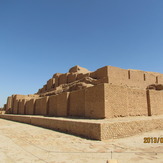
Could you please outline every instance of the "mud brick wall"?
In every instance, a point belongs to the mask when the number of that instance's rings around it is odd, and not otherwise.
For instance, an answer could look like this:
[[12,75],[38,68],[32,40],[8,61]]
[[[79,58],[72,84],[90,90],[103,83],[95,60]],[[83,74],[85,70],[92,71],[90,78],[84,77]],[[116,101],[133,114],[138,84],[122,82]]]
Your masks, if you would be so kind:
[[89,77],[90,75],[90,73],[84,73],[86,74],[82,73],[78,73],[80,74],[77,74],[77,78],[75,79],[79,80],[85,77]]
[[100,68],[95,71],[90,73],[90,77],[97,79],[102,79],[103,77],[107,77],[108,75],[108,66],[106,66],[101,68]]
[[25,110],[25,114],[30,115],[34,115],[35,113],[35,109],[34,111],[35,107],[35,100],[37,99],[31,99],[26,102]]
[[77,75],[76,73],[69,73],[67,76],[67,83],[70,83],[76,81]]
[[69,92],[64,92],[64,93],[57,95],[57,116],[67,116],[68,114],[68,108],[69,96]]
[[104,96],[105,98],[104,93],[104,84],[100,84],[93,87],[90,87],[86,89],[85,90],[85,117],[92,118],[104,118],[105,116],[105,105]]
[[[56,116],[71,116],[93,118],[110,118],[132,116],[141,116],[156,115],[163,114],[163,91],[159,91],[151,90],[147,91],[142,89],[130,88],[129,87],[116,85],[105,83],[106,84],[101,84],[81,90],[69,92],[65,92],[61,94],[48,97],[39,98],[35,100],[34,98],[30,100],[31,97],[25,96],[14,95],[13,102],[13,114],[29,114]],[[25,98],[22,100],[21,98]]]
[[[155,115],[162,114],[162,96],[161,91],[153,91],[151,90],[146,92],[146,88],[148,85],[157,83],[159,84],[163,84],[163,74],[156,73],[152,72],[148,72],[137,70],[127,70],[111,66],[106,66],[101,68],[100,68],[93,72],[79,73],[73,72],[69,72],[65,74],[57,73],[50,79],[44,87],[40,89],[40,93],[44,93],[62,84],[70,83],[81,79],[85,77],[91,77],[99,80],[92,80],[95,86],[91,87],[81,90],[69,92],[64,92],[58,95],[52,96],[43,97],[39,99],[35,100],[29,100],[40,97],[38,95],[13,95],[7,99],[6,109],[10,109],[6,112],[16,114],[35,114],[39,115],[60,116],[72,116],[92,118],[109,118],[130,116]],[[40,95],[44,96],[45,94]]]
[[[146,89],[146,88],[148,85],[157,83],[161,84],[162,83],[163,85],[163,75],[158,73],[149,72],[137,70],[129,70],[123,69],[116,67],[110,66],[107,66],[100,68],[95,71],[90,73],[90,77],[94,78],[95,79],[104,79],[105,77],[105,82],[104,80],[103,83],[108,83],[116,85],[125,85],[133,88],[137,88]],[[107,81],[106,79],[107,77],[108,79]]]
[[57,73],[53,75],[53,77],[55,80],[55,87],[59,86],[59,77],[63,74],[61,73]]
[[122,121],[120,120],[114,123],[102,123],[101,125],[101,129],[100,131],[101,135],[100,140],[104,140],[116,138],[120,138],[130,136],[143,132],[147,132],[153,130],[159,129],[162,130],[163,128],[163,119],[155,117],[156,118],[151,118],[150,120],[145,118],[141,120],[131,119],[127,121]]
[[47,104],[47,110],[48,108],[47,114],[50,116],[64,116],[62,117],[68,116],[68,112],[69,98],[69,92],[65,92],[63,93],[58,95],[50,96]]
[[157,83],[157,78],[156,80],[157,77],[158,76],[153,73],[148,72],[144,72],[144,77],[145,87],[145,89],[148,85]]
[[26,105],[25,107],[26,104],[26,100],[27,101],[33,98],[38,98],[38,95],[13,95],[13,99],[12,110],[14,114],[26,114],[26,108],[25,110]]
[[134,70],[128,70],[129,75],[128,86],[134,87],[145,88],[144,75],[144,71]]
[[38,115],[47,115],[47,107],[48,97],[42,97],[44,98],[36,99],[35,108],[35,114]]
[[7,99],[6,108],[6,113],[8,114],[12,114],[13,112],[14,96],[13,94],[11,97],[10,95]]
[[109,83],[120,85],[127,85],[128,83],[128,70],[122,69],[117,67],[107,66],[108,71]]
[[135,116],[148,115],[147,101],[146,96],[146,92],[145,90],[137,89],[133,89],[123,86],[114,85],[110,84],[101,84],[85,89],[71,92],[70,94],[65,92],[59,95],[57,95],[49,97],[48,108],[48,115],[53,116],[77,116],[82,117],[84,116],[88,118],[111,118],[116,117]]
[[21,115],[25,114],[25,109],[26,99],[21,100],[19,101],[18,114],[23,114]]
[[146,92],[145,90],[137,89],[133,89],[123,86],[114,85],[104,83],[106,84],[100,84],[96,86],[85,89],[85,117],[94,118],[111,118],[118,117],[135,116],[148,115],[147,101],[146,96]]
[[69,111],[68,115],[71,116],[77,116],[84,117],[85,115],[85,90],[83,89],[84,90],[73,91],[70,93],[69,102]]
[[59,77],[59,85],[64,84],[68,83],[67,82],[67,74],[65,73],[66,74],[61,74]]
[[19,100],[15,99],[14,100],[14,104],[12,110],[13,108],[13,114],[17,114],[18,112]]
[[127,99],[128,101],[128,91],[127,87],[118,86],[114,85],[106,84],[104,86],[105,98],[104,96],[105,102],[105,117],[110,118],[117,117],[121,117],[119,116],[123,117],[128,116]]
[[13,100],[12,96],[11,96],[7,98],[6,110],[9,110],[7,109],[12,108],[12,100]]
[[48,80],[47,83],[47,90],[50,90],[55,82],[55,80],[56,79],[52,78]]
[[23,123],[27,123],[30,124],[31,122],[31,118],[23,115],[3,115],[5,116],[0,115],[0,118],[4,118],[5,119],[19,122]]
[[134,89],[128,88],[127,97],[127,108],[128,116],[148,116],[148,108],[147,101],[146,90],[136,89]]
[[106,114],[104,115],[108,118],[118,117],[133,116],[137,116],[148,115],[147,100],[146,96],[146,92],[145,90],[137,89],[132,89],[127,87],[119,86],[115,85],[105,84],[105,108]]
[[59,77],[60,76],[56,75],[55,80],[55,87],[59,86]]
[[128,86],[133,87],[141,88],[142,89],[146,89],[147,86],[151,84],[156,84],[157,82],[157,75],[155,73],[142,71],[138,70],[128,70],[129,79]]
[[17,114],[18,108],[18,103],[19,95],[14,95],[13,98],[13,105],[12,103],[13,114]]
[[46,92],[47,90],[47,85],[46,83],[43,87],[42,92]]
[[101,68],[100,68],[93,72],[82,73],[70,72],[64,74],[60,73],[58,73],[54,74],[52,79],[48,80],[47,83],[43,88],[39,89],[39,93],[44,93],[50,90],[51,90],[52,87],[55,88],[61,85],[62,84],[72,83],[73,82],[81,79],[85,77],[91,77],[95,79],[98,79],[97,83],[95,83],[95,85],[97,84],[104,83],[108,83],[116,85],[123,85],[128,86],[132,88],[136,88],[147,89],[145,88],[149,85],[158,83],[159,84],[163,84],[163,74],[152,72],[143,71],[139,70],[125,69],[120,68],[111,66],[106,66]]
[[58,96],[54,95],[49,97],[48,106],[48,115],[51,116],[57,116],[57,97]]
[[163,128],[163,120],[162,116],[146,117],[142,119],[138,119],[134,117],[129,119],[127,118],[120,118],[116,120],[118,121],[110,120],[101,120],[95,121],[74,119],[66,118],[67,119],[61,118],[50,118],[37,116],[33,116],[9,115],[2,114],[1,113],[0,118],[21,122],[27,123],[38,126],[56,130],[81,136],[84,137],[82,136],[89,138],[99,140],[107,140],[115,138],[120,138],[134,135],[139,133],[146,132],[157,129],[162,130]]
[[100,140],[101,132],[100,134],[101,129],[101,125],[99,123],[95,123],[81,122],[70,120],[69,119],[65,120],[58,119],[52,118],[54,119],[50,118],[47,119],[43,117],[31,117],[31,124],[38,126],[39,126],[43,127],[60,131],[68,133],[70,133],[81,136],[86,136],[84,137]]
[[104,67],[103,67],[99,69],[98,69],[94,72],[93,72],[89,75],[93,78],[98,79],[108,78],[108,82],[106,83],[121,84],[119,85],[123,84],[127,84],[128,80],[128,70],[123,69],[116,67],[110,66],[106,66]]
[[149,90],[149,97],[148,102],[151,115],[159,115],[163,114],[163,91],[161,91]]
[[158,77],[158,84],[163,84],[163,74],[159,74]]

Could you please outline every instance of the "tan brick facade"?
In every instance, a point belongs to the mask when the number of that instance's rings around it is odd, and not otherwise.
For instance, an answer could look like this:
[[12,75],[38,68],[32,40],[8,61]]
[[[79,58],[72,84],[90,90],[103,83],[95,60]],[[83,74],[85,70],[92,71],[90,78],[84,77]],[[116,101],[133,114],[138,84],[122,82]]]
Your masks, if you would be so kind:
[[[148,72],[137,70],[127,70],[120,68],[111,66],[107,66],[100,68],[93,72],[90,72],[85,69],[76,66],[67,73],[63,74],[59,73],[54,74],[52,78],[48,80],[46,84],[40,89],[38,94],[32,95],[13,95],[8,98],[6,106],[6,113],[21,114],[38,115],[61,116],[68,116],[92,118],[113,118],[120,117],[137,116],[141,116],[156,115],[163,114],[162,90],[159,91],[153,90],[146,91],[147,86],[154,84],[163,84],[163,74],[156,73],[152,72]],[[57,93],[45,94],[49,91],[55,91],[55,89]],[[74,82],[78,84],[73,86]],[[84,83],[82,86],[82,82]]]

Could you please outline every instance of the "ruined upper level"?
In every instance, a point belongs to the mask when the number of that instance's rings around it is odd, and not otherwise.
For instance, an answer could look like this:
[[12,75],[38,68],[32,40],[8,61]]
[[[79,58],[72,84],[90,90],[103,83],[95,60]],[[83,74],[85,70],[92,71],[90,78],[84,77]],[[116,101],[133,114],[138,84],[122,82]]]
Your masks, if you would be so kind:
[[52,78],[47,81],[47,82],[36,94],[43,96],[59,94],[59,93],[82,89],[103,83],[108,83],[118,85],[129,86],[127,87],[145,89],[150,85],[153,84],[163,84],[163,74],[153,72],[149,72],[145,71],[128,69],[128,70],[116,67],[111,66],[107,66],[100,68],[93,72],[91,72],[86,69],[79,66],[75,66],[70,69],[68,73],[58,73],[54,74]]

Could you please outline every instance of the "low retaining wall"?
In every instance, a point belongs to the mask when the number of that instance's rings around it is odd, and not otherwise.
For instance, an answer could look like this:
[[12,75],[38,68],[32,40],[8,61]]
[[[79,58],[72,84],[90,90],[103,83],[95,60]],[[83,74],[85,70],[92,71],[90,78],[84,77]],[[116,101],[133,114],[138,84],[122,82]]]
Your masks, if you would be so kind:
[[0,115],[0,118],[4,118],[3,119],[15,121],[24,123],[31,124],[31,120],[30,116],[26,116],[16,115],[10,115],[2,114],[4,115]]
[[25,123],[30,124],[41,127],[59,131],[72,134],[79,136],[84,137],[91,139],[100,140],[100,136],[101,136],[100,132],[101,128],[100,127],[100,123],[96,123],[80,121],[76,119],[76,120],[65,118],[53,118],[37,116],[30,116],[24,115],[26,116],[15,115],[11,115],[7,114],[9,115],[0,115],[0,118],[7,119],[5,120],[10,120]]
[[87,122],[73,121],[69,119],[56,119],[52,118],[36,117],[31,117],[31,124],[34,125],[46,128],[55,130],[72,134],[80,136],[85,137],[92,139],[100,140],[100,123],[91,123]]
[[132,120],[128,120],[125,118],[126,120],[124,121],[119,121],[107,123],[102,123],[101,126],[101,140],[105,140],[117,138],[120,138],[132,136],[137,134],[154,130],[163,130],[163,116],[158,116],[160,117],[144,117],[144,119],[140,118],[136,118]]
[[9,120],[21,122],[34,125],[63,132],[80,136],[85,137],[90,139],[101,140],[106,140],[116,138],[120,138],[135,135],[139,133],[145,132],[157,129],[162,130],[163,130],[163,116],[141,117],[134,117],[130,118],[126,117],[122,118],[112,119],[106,120],[108,119],[100,120],[79,119],[63,118],[54,118],[39,116],[29,116],[11,115],[7,114],[9,115],[0,115],[0,119],[1,118]]

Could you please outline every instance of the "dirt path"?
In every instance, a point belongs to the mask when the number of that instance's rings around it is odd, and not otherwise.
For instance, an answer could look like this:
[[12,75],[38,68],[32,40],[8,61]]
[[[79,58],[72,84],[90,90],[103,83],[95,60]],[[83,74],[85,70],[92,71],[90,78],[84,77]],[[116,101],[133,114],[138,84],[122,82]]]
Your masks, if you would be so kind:
[[163,143],[148,143],[144,144],[144,137],[163,137],[163,131],[155,131],[137,135],[131,137],[113,140],[105,141],[96,141],[84,139],[79,137],[66,134],[42,128],[21,123],[14,122],[0,119],[0,163],[36,163],[34,162],[47,163],[106,163],[107,160],[114,159],[118,160],[118,163],[127,163],[125,162],[134,163],[163,163]]

